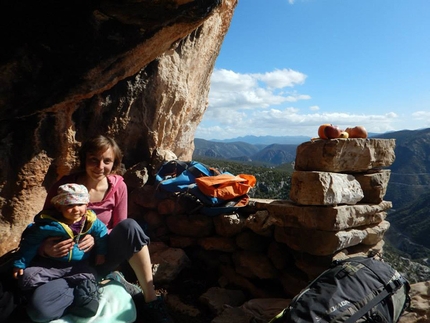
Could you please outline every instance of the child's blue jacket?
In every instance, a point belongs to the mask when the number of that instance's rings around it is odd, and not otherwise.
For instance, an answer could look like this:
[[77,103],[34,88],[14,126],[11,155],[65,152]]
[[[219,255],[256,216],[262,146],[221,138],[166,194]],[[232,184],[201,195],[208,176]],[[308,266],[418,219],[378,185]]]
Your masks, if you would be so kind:
[[[51,237],[57,237],[61,240],[66,240],[71,238],[75,240],[78,237],[72,231],[68,225],[59,220],[61,213],[52,213],[52,211],[43,211],[35,216],[34,221],[24,230],[20,244],[13,266],[17,268],[24,268],[28,267],[33,259],[38,253],[38,249],[45,239]],[[95,243],[94,250],[96,254],[107,255],[107,245],[108,231],[105,224],[98,219],[93,210],[87,210],[85,225],[80,237],[90,234],[94,237]],[[78,248],[78,243],[75,243],[73,248],[66,256],[58,258],[51,258],[58,261],[74,263],[89,258],[91,253],[89,252],[86,253]]]

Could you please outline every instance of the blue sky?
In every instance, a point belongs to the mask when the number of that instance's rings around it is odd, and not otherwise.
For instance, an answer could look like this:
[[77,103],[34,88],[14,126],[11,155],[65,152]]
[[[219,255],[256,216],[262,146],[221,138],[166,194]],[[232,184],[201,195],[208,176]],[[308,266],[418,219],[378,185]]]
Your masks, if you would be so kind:
[[268,135],[281,136],[300,135],[316,137],[318,126],[324,123],[331,123],[341,128],[362,125],[370,132],[380,133],[408,129],[413,130],[430,127],[430,0],[239,0],[228,32],[223,43],[212,74],[208,108],[195,134],[195,138],[212,139],[226,139],[249,135],[263,136]]

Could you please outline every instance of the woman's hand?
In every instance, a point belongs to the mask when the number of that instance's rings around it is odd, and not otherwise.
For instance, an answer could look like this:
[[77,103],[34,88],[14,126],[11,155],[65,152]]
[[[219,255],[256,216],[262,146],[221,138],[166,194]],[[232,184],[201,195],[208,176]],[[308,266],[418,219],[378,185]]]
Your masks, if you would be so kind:
[[85,252],[87,252],[91,250],[94,246],[95,244],[95,240],[93,236],[89,234],[87,234],[79,241],[78,245],[79,249]]
[[47,238],[41,245],[39,249],[39,253],[43,256],[47,256],[55,258],[63,257],[65,256],[72,250],[74,245],[74,241],[71,239],[61,241],[60,242],[58,237],[50,237],[52,238]]

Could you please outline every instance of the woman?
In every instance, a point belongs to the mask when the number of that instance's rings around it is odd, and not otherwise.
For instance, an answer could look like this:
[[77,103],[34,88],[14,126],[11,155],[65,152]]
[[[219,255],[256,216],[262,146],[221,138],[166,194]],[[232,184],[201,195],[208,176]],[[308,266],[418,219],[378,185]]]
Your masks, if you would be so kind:
[[[68,183],[77,183],[87,187],[90,197],[88,207],[94,211],[99,219],[107,226],[109,233],[108,252],[105,263],[97,269],[103,278],[126,260],[134,271],[142,289],[145,301],[144,308],[145,318],[150,322],[170,322],[163,301],[156,295],[153,284],[152,268],[148,246],[149,239],[135,220],[127,218],[127,188],[121,176],[113,174],[119,169],[122,158],[122,153],[116,142],[111,138],[100,135],[87,141],[79,151],[80,171],[63,177],[49,190],[45,203],[44,209],[52,208],[51,199],[56,193],[59,186]],[[58,294],[64,291],[48,291],[37,288],[30,302],[30,306],[34,316],[41,320],[50,320],[62,316],[65,308]],[[74,242],[70,239],[60,242],[51,239],[44,244],[39,253],[55,257],[63,257],[73,246]],[[90,251],[94,245],[94,238],[88,235],[79,243],[79,248],[86,252]]]

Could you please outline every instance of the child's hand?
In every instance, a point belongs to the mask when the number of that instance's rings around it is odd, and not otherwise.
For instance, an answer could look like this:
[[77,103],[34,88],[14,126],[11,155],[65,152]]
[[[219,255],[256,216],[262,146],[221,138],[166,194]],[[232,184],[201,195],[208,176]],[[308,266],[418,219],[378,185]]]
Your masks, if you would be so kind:
[[96,265],[100,265],[104,263],[105,261],[105,256],[103,255],[96,255],[95,262]]
[[23,275],[24,271],[24,269],[20,268],[18,268],[14,267],[13,270],[13,277],[16,279],[18,279],[18,277]]
[[91,250],[94,246],[95,244],[95,240],[93,236],[89,234],[86,234],[78,243],[78,245],[79,249],[85,252],[87,252]]

